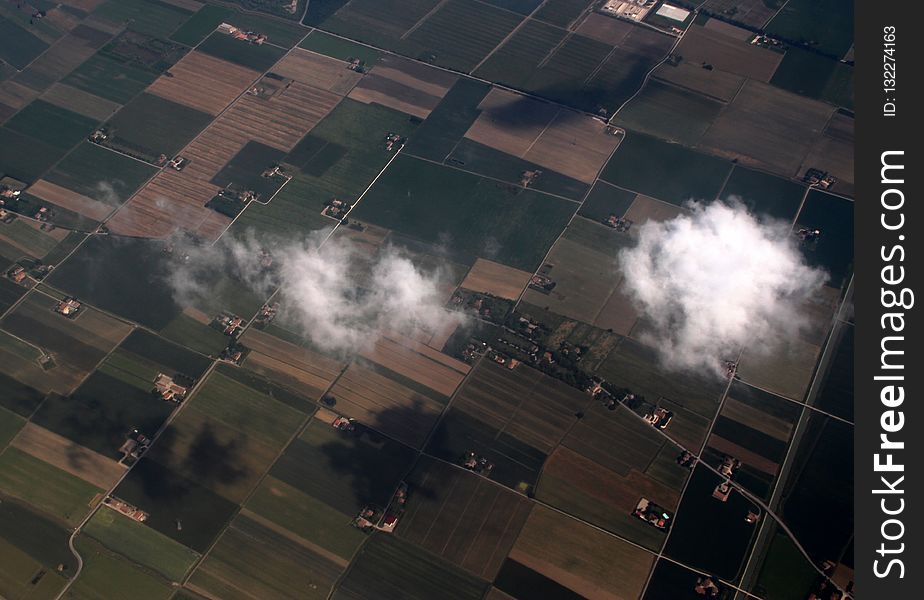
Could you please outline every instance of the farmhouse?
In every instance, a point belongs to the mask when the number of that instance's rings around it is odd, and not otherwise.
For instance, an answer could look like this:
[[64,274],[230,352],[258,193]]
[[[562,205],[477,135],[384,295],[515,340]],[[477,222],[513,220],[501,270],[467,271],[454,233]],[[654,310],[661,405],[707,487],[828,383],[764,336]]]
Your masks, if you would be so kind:
[[723,502],[727,501],[732,489],[730,481],[726,479],[718,484],[714,489],[712,493],[713,498],[715,498]]
[[615,214],[611,214],[602,220],[602,223],[607,226],[617,230],[619,232],[627,232],[633,223],[633,221],[624,217],[619,217]]
[[648,14],[655,4],[657,0],[609,0],[600,8],[600,12],[607,15],[637,21],[641,21]]
[[140,433],[138,429],[133,429],[127,436],[125,441],[119,450],[124,455],[122,460],[132,458],[136,459],[140,458],[149,447],[151,443],[150,438]]
[[673,416],[672,412],[662,407],[658,407],[653,411],[645,415],[644,419],[650,423],[656,428],[661,430],[665,429],[670,422]]
[[659,529],[664,530],[668,530],[673,515],[663,508],[648,499],[643,497],[639,501],[632,515]]
[[13,281],[17,283],[21,283],[27,278],[27,274],[24,268],[20,265],[16,265],[11,269],[7,272],[7,277]]
[[58,313],[70,318],[75,318],[77,315],[81,308],[81,303],[76,298],[67,296],[56,304],[54,310]]
[[694,591],[699,595],[709,597],[717,597],[720,591],[720,589],[710,576],[703,577],[698,577]]
[[462,457],[460,464],[465,468],[474,472],[485,476],[489,476],[493,470],[494,464],[488,461],[485,457],[478,455],[472,450]]
[[128,503],[111,496],[107,496],[103,501],[103,504],[120,513],[139,522],[143,522],[147,520],[149,514]]
[[187,392],[187,388],[179,385],[174,382],[172,377],[159,372],[154,381],[155,387],[153,391],[165,400],[177,402],[182,401]]
[[238,337],[243,331],[246,323],[242,317],[229,313],[222,313],[213,318],[213,325],[220,330],[223,334],[233,338]]
[[541,170],[535,169],[537,170],[525,170],[521,172],[520,177],[520,185],[525,188],[529,186],[532,182],[542,174]]

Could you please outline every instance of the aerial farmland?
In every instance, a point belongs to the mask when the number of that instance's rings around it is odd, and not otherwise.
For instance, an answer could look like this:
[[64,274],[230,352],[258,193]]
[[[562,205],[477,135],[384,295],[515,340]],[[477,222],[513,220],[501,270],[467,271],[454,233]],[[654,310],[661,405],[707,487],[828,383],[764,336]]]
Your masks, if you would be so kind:
[[[820,585],[852,586],[852,507],[844,503],[846,473],[824,471],[852,442],[852,391],[853,161],[852,17],[821,26],[807,3],[740,0],[617,2],[598,0],[38,0],[0,5],[0,599],[48,599],[558,599],[806,598]],[[669,354],[706,309],[671,296],[666,317],[644,300],[639,252],[725,208],[777,241],[787,257],[818,279],[765,344],[759,336],[731,337],[713,363],[714,335],[696,347],[701,361],[678,367]],[[760,290],[737,324],[765,332],[781,312],[753,312],[776,297]],[[720,273],[677,269],[668,292],[722,285]],[[828,533],[809,516],[831,510]]]

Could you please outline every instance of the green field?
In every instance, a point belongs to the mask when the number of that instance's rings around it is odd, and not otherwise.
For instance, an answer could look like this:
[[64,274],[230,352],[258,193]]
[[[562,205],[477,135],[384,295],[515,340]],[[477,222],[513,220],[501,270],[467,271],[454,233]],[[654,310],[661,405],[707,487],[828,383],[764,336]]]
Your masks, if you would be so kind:
[[42,142],[64,150],[71,148],[95,129],[97,121],[41,100],[34,100],[6,123],[6,127],[10,129],[32,137]]
[[679,145],[667,143],[646,135],[628,132],[626,136],[602,172],[601,178],[620,187],[638,192],[672,204],[681,205],[688,200],[712,200],[717,197],[732,166],[730,162],[723,159],[703,154]]
[[108,600],[121,597],[129,590],[131,597],[148,600],[168,600],[174,591],[168,582],[137,567],[128,560],[113,552],[91,538],[86,536],[79,536],[75,544],[84,561],[84,567],[79,578],[63,597],[67,599],[82,600]]
[[367,68],[372,66],[380,58],[380,52],[372,48],[316,30],[313,30],[299,45],[299,47],[321,54],[342,60],[348,60],[352,58],[358,58],[366,63]]
[[228,338],[220,331],[202,324],[186,314],[180,313],[159,331],[164,337],[197,352],[209,355],[216,355],[228,345]]
[[204,553],[239,508],[236,504],[192,481],[181,476],[150,458],[144,458],[135,465],[116,490],[114,495],[150,513],[146,525],[200,553]]
[[0,173],[27,183],[32,183],[41,177],[43,173],[64,155],[66,151],[4,127],[0,131]]
[[200,9],[171,35],[169,39],[191,46],[195,46],[203,40],[217,28],[222,22],[226,22],[236,12],[227,8],[210,5],[205,5]]
[[5,494],[16,497],[36,508],[71,525],[76,525],[84,518],[91,508],[91,502],[102,490],[62,470],[48,464],[16,448],[8,447],[0,457],[0,488]]
[[0,595],[8,599],[21,598],[52,600],[63,585],[66,578],[74,574],[76,562],[67,545],[69,531],[23,506],[8,497],[0,497]]
[[490,85],[471,79],[460,77],[430,114],[423,124],[419,126],[407,143],[406,152],[425,158],[441,162],[450,154],[480,113],[477,106],[490,89]]
[[337,600],[359,600],[373,597],[379,600],[429,600],[433,598],[444,600],[474,600],[482,598],[489,584],[474,577],[443,560],[417,547],[392,536],[379,534],[374,536],[363,547],[345,578],[332,597]]
[[84,142],[68,155],[44,178],[48,181],[108,204],[116,205],[124,202],[145,182],[155,174],[157,168],[111,151],[89,142]]
[[193,406],[233,428],[258,438],[268,444],[281,447],[305,419],[306,414],[246,386],[219,373],[212,373],[204,384],[198,391],[193,401]]
[[414,457],[414,451],[399,443],[368,433],[361,437],[345,435],[324,422],[312,421],[298,439],[292,442],[270,471],[271,475],[323,502],[349,517],[355,516],[363,506],[369,503],[385,506]]
[[760,217],[769,217],[790,222],[794,219],[799,208],[806,189],[803,185],[765,173],[744,168],[736,165],[720,195],[723,200],[737,198],[751,211]]
[[25,423],[25,420],[14,413],[0,407],[0,453],[15,436]]
[[157,78],[156,74],[150,71],[132,66],[106,57],[97,53],[63,79],[64,83],[112,101],[125,104],[139,94]]
[[538,193],[485,179],[481,177],[408,157],[398,157],[353,213],[360,220],[364,219],[431,244],[444,245],[453,261],[471,265],[480,256],[518,268],[531,271],[539,264],[547,249],[559,234],[576,209],[577,204]]
[[0,226],[0,234],[9,240],[15,242],[17,246],[26,250],[32,256],[36,258],[43,258],[58,244],[57,240],[32,226],[21,219],[17,219],[11,223]]
[[198,46],[197,50],[216,57],[260,72],[264,72],[274,65],[285,53],[284,49],[268,44],[256,45],[237,39],[225,34],[216,32],[212,34]]
[[406,41],[414,44],[413,52],[435,64],[466,73],[472,69],[517,26],[523,17],[470,0],[446,0],[435,13],[430,14],[428,18],[406,37]]
[[645,86],[641,93],[629,103],[618,115],[614,122],[619,126],[643,132],[670,141],[692,146],[697,144],[724,107],[722,103],[699,94],[656,80],[651,80]]
[[326,598],[342,570],[341,566],[284,535],[248,517],[238,516],[190,579],[190,583],[226,600],[287,600],[292,598],[321,600]]
[[119,349],[130,352],[159,365],[166,370],[172,370],[194,379],[199,378],[211,364],[211,360],[186,348],[170,342],[142,329],[136,329],[124,340]]
[[169,3],[157,0],[153,1],[143,0],[111,0],[95,10],[93,15],[118,23],[126,23],[129,29],[157,37],[166,38],[194,13]]
[[853,251],[854,219],[853,202],[816,190],[811,190],[796,221],[796,227],[809,227],[821,229],[822,235],[815,248],[805,248],[803,252],[809,264],[824,268],[830,275],[829,285],[841,288],[853,270]]
[[82,529],[82,533],[89,535],[109,549],[127,558],[131,561],[155,571],[172,581],[181,581],[192,565],[199,558],[199,554],[145,525],[105,507],[101,507]]
[[[326,30],[379,47],[392,48],[400,42],[400,38],[414,25],[438,4],[440,0],[352,0],[337,13],[324,20],[322,27]],[[333,12],[337,10],[336,4],[344,4],[338,0],[332,0],[333,6],[317,6],[318,12]],[[316,18],[310,16],[310,8],[307,23],[316,23]]]
[[[53,600],[59,591],[66,583],[65,577],[47,569],[44,565],[19,548],[0,538],[0,597],[9,598],[28,598],[32,600]],[[45,573],[36,583],[35,578],[38,573]]]
[[0,18],[0,36],[5,41],[0,47],[0,59],[18,69],[22,69],[48,48],[48,44],[11,20],[4,18]]
[[260,484],[246,504],[246,508],[303,538],[347,560],[351,558],[360,545],[367,538],[364,534],[350,524],[350,517],[290,485],[273,477],[267,477]]
[[208,114],[162,98],[153,94],[143,93],[128,104],[106,124],[112,131],[112,136],[107,143],[154,160],[161,153],[172,157],[210,123],[213,117]]
[[238,233],[253,229],[259,235],[301,238],[306,232],[332,226],[335,221],[320,214],[326,202],[335,197],[353,203],[392,157],[381,142],[388,132],[395,132],[405,136],[413,133],[415,125],[409,121],[407,115],[379,105],[369,105],[345,99],[304,138],[289,156],[305,156],[301,149],[307,146],[318,147],[328,143],[341,146],[343,150],[335,162],[329,165],[318,175],[298,174],[266,205],[253,204],[238,218],[232,231]]

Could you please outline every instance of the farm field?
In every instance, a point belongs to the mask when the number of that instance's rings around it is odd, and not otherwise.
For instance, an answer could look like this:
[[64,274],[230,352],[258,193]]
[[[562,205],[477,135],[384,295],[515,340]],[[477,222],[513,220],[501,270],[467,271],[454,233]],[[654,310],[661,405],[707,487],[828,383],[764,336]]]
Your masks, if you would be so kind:
[[[805,0],[797,0],[785,5],[780,12],[766,25],[769,33],[797,41],[812,40],[817,49],[836,58],[841,58],[849,50],[853,43],[853,33],[854,13],[853,6],[842,6],[832,0],[813,2]],[[819,27],[818,18],[826,19],[825,27]]]
[[96,54],[83,63],[63,79],[62,83],[99,96],[107,100],[121,104],[125,104],[140,93],[157,78],[157,73],[124,63],[100,54]]
[[124,468],[111,459],[89,450],[32,423],[27,423],[10,445],[11,448],[16,448],[34,457],[75,476],[100,489],[109,489],[124,474]]
[[281,339],[266,332],[250,328],[241,340],[251,351],[246,360],[245,365],[247,369],[290,387],[311,398],[318,399],[342,371],[345,365],[338,361],[324,356],[314,351]]
[[60,108],[69,110],[96,122],[106,121],[120,106],[119,104],[102,98],[91,93],[63,84],[58,83],[49,88],[41,97],[42,102],[47,102]]
[[[18,593],[29,594],[30,597],[52,600],[65,582],[66,574],[73,573],[76,568],[76,561],[67,546],[68,532],[59,525],[33,512],[9,498],[4,497],[0,512],[0,554],[4,559],[0,564],[0,593],[14,597]],[[35,577],[41,573],[45,573],[40,577]]]
[[251,44],[245,41],[239,40],[221,32],[217,32],[212,34],[197,46],[198,51],[257,72],[265,72],[285,54],[285,50],[268,44],[258,45]]
[[712,147],[726,156],[739,159],[741,163],[765,169],[787,178],[796,176],[803,158],[824,128],[834,110],[828,105],[793,94],[755,80],[748,80],[736,97],[716,120],[702,140],[702,146]]
[[406,152],[431,160],[442,161],[449,156],[480,113],[479,105],[490,89],[490,85],[471,79],[460,77],[446,93],[441,101],[433,109],[427,119],[417,129],[407,144]]
[[373,536],[362,548],[350,570],[333,595],[335,600],[359,600],[373,596],[382,600],[428,600],[436,596],[448,600],[476,600],[482,598],[488,584],[447,563],[446,561],[397,538],[379,534]]
[[498,430],[498,436],[509,436],[547,454],[560,443],[565,434],[576,422],[575,414],[587,407],[590,398],[581,392],[524,365],[509,373],[507,368],[484,362],[459,392],[454,402],[454,410],[459,410]]
[[[371,67],[379,60],[381,53],[373,49],[351,41],[328,34],[319,30],[313,30],[299,43],[299,47],[310,51],[341,60],[346,61],[352,58],[358,58]],[[309,17],[313,11],[309,10]]]
[[708,98],[727,103],[732,100],[745,80],[743,76],[715,69],[707,70],[698,65],[687,62],[682,62],[676,65],[668,63],[657,68],[653,75],[657,79],[702,95]]
[[409,492],[408,507],[400,519],[396,531],[398,537],[423,548],[484,579],[493,580],[519,533],[530,512],[530,503],[520,495],[495,485],[480,477],[433,459],[424,458],[408,476]]
[[[459,262],[471,265],[478,257],[488,258],[507,265],[525,270],[536,268],[545,250],[577,207],[573,203],[540,194],[529,190],[517,191],[480,177],[406,157],[398,157],[354,212],[355,216],[429,243],[448,241],[450,257]],[[434,192],[438,189],[444,192],[435,197]]]
[[313,497],[351,519],[367,504],[386,506],[401,479],[416,455],[410,448],[367,430],[355,435],[346,434],[332,427],[330,423],[317,418],[312,420],[297,440],[292,442],[270,471],[271,475]]
[[[12,377],[12,375],[30,382],[34,379],[36,384],[41,382],[43,373],[37,362],[38,354],[33,347],[23,344],[0,329],[0,354],[3,358],[4,371],[0,375],[0,405],[22,416],[28,417],[44,398],[49,391],[41,391]],[[35,351],[34,356],[27,353],[31,351]]]
[[54,358],[55,366],[46,374],[53,383],[51,389],[65,393],[69,392],[73,383],[90,373],[96,366],[130,331],[129,325],[87,307],[83,308],[73,320],[54,311],[58,300],[43,295],[32,294],[13,311],[7,314],[0,323],[4,330],[39,348]]
[[685,35],[678,49],[678,53],[682,55],[684,62],[695,65],[710,64],[716,69],[746,77],[750,80],[762,82],[769,82],[783,58],[783,53],[749,44],[746,40],[738,39],[714,28],[704,27],[693,24]]
[[211,116],[203,112],[146,92],[135,98],[105,124],[112,132],[112,138],[105,143],[119,149],[138,155],[144,160],[155,161],[160,153],[172,157],[211,121]]
[[223,110],[259,76],[258,71],[239,66],[211,56],[203,52],[193,50],[170,68],[169,76],[163,75],[156,80],[147,88],[147,92],[215,116]]
[[42,174],[67,152],[58,147],[44,143],[31,137],[14,131],[5,127],[0,127],[0,172],[25,183],[31,183],[40,178]]
[[[567,518],[547,508],[535,505],[509,556],[513,560],[538,572],[587,598],[615,599],[640,597],[655,559],[653,554]],[[549,544],[551,538],[556,542]]]
[[151,3],[144,0],[110,0],[94,10],[94,16],[100,17],[116,23],[128,23],[132,30],[158,37],[166,38],[194,13],[194,12],[166,2]]
[[350,524],[350,517],[323,502],[276,478],[268,476],[261,483],[246,504],[244,510],[252,516],[268,520],[315,546],[318,552],[325,553],[333,562],[346,564],[366,539],[364,534]]
[[825,234],[814,249],[805,249],[806,262],[814,266],[824,268],[830,275],[828,286],[840,288],[845,284],[852,270],[853,254],[854,215],[852,202],[817,190],[811,190],[808,195],[796,221],[796,227],[815,227],[823,230]]
[[792,223],[807,191],[804,185],[765,173],[738,166],[735,166],[720,195],[721,199],[727,201],[740,201],[753,213],[763,219],[775,219]]
[[838,179],[831,190],[839,194],[852,197],[854,193],[854,159],[853,155],[854,141],[854,118],[837,111],[831,118],[825,128],[822,136],[818,138],[804,160],[801,169],[803,173],[810,168],[818,168],[826,171]]
[[21,503],[26,503],[35,510],[40,511],[70,526],[75,526],[82,520],[101,497],[101,489],[67,472],[48,464],[17,448],[10,446],[0,456],[0,488],[5,496],[17,498]]
[[142,162],[134,160],[85,141],[72,151],[45,176],[44,180],[109,205],[121,204],[147,180],[155,174],[155,168]]
[[614,123],[623,127],[642,132],[673,142],[694,146],[700,141],[722,110],[723,104],[718,101],[672,85],[653,80],[646,84],[640,95],[633,99],[619,114]]
[[516,300],[523,291],[531,278],[531,274],[483,259],[477,259],[460,286],[470,290],[512,300]]
[[87,523],[82,531],[110,550],[122,555],[135,563],[157,572],[164,577],[172,581],[180,581],[199,557],[197,553],[166,537],[147,526],[106,507],[101,507]]
[[283,528],[274,526],[269,527],[241,514],[231,524],[190,578],[189,584],[192,589],[231,600],[257,598],[270,600],[294,598],[321,599],[327,598],[334,583],[342,571],[343,565],[329,560],[301,543]]
[[418,448],[422,446],[442,410],[447,398],[407,386],[385,374],[380,373],[371,365],[365,366],[359,362],[353,362],[337,381],[329,393],[335,399],[337,411],[412,447]]
[[167,581],[135,566],[132,562],[107,548],[90,537],[81,536],[76,540],[76,545],[85,562],[81,575],[69,590],[66,597],[82,600],[100,600],[117,596],[121,591],[130,589],[134,595],[153,600],[168,600],[174,591]]
[[397,334],[386,334],[376,341],[375,345],[359,352],[363,358],[374,363],[408,382],[412,386],[416,384],[430,390],[439,397],[447,398],[452,395],[471,368],[463,362],[440,353],[410,338]]
[[646,135],[629,133],[609,161],[601,174],[601,179],[625,189],[634,191],[673,204],[680,205],[689,200],[712,200],[718,195],[732,166],[729,162],[717,157],[707,155],[673,144],[661,141]]
[[348,95],[351,99],[366,103],[377,103],[423,119],[427,117],[458,79],[454,75],[404,59],[390,56],[380,58],[369,74],[361,79]]

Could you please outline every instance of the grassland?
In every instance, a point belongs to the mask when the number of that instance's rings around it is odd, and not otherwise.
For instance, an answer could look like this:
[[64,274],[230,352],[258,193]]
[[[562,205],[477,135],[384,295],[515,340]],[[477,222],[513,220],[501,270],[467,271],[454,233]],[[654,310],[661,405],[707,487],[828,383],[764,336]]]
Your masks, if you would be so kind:
[[362,549],[345,578],[332,597],[338,600],[359,600],[372,597],[382,600],[429,600],[437,597],[447,600],[474,600],[482,598],[488,584],[469,575],[439,558],[399,539],[384,535],[374,535]]
[[154,161],[160,153],[171,157],[182,148],[212,120],[212,116],[202,112],[144,92],[128,104],[107,123],[107,127],[111,128],[112,136],[107,143],[139,154],[144,157]]
[[712,200],[718,195],[732,166],[728,161],[691,150],[678,145],[667,143],[645,135],[629,133],[602,172],[601,178],[612,184],[668,202],[679,205],[688,200]]
[[46,513],[71,525],[76,525],[85,517],[101,490],[90,484],[62,470],[52,466],[16,448],[8,447],[0,457],[0,489],[4,494],[15,497]]
[[79,578],[66,594],[65,598],[79,600],[105,600],[118,597],[128,589],[133,596],[153,600],[168,600],[174,591],[166,581],[135,566],[128,560],[113,552],[91,538],[86,536],[79,536],[76,545],[84,561],[84,567]]
[[156,79],[156,73],[97,54],[86,61],[63,79],[63,83],[118,103],[125,104],[142,92],[146,87]]
[[72,147],[92,132],[96,125],[97,121],[41,100],[35,100],[24,108],[5,124],[10,129],[32,137],[46,144],[66,150]]
[[471,265],[477,257],[484,257],[518,268],[531,271],[537,266],[549,244],[559,233],[576,208],[575,204],[528,190],[522,191],[467,173],[411,158],[398,157],[354,212],[355,216],[430,243],[448,245],[451,257],[458,262]]
[[89,535],[106,547],[136,563],[155,571],[172,581],[181,581],[192,565],[200,555],[147,526],[107,508],[103,507],[97,511],[82,529],[82,533]]
[[254,598],[270,600],[285,600],[290,598],[321,599],[327,598],[343,567],[295,540],[283,529],[278,531],[245,516],[238,516],[224,533],[207,557],[191,577],[190,586],[207,591],[211,595],[231,600],[248,600]]
[[193,14],[190,11],[166,2],[150,2],[143,0],[111,0],[95,10],[93,15],[105,18],[116,23],[127,22],[130,29],[156,37],[166,38]]

